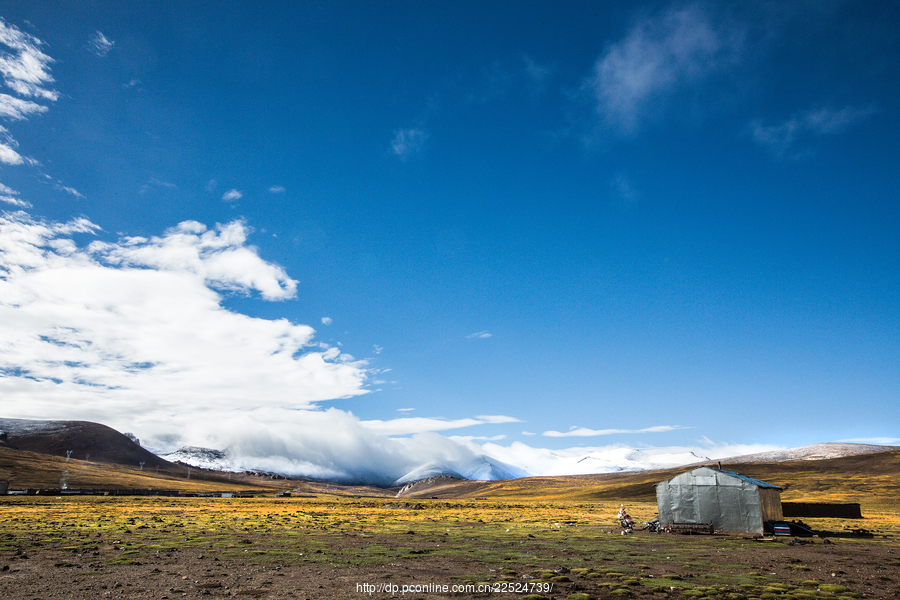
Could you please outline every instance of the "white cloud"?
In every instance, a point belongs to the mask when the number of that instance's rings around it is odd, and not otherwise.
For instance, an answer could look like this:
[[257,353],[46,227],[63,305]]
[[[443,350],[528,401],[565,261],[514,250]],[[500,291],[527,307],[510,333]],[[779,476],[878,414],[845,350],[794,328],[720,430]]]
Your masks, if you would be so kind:
[[808,151],[793,152],[793,148],[801,138],[810,136],[817,137],[841,133],[854,123],[867,118],[876,112],[873,107],[861,108],[847,106],[841,109],[818,108],[796,114],[786,121],[777,125],[766,126],[761,120],[752,121],[749,126],[752,138],[761,145],[766,147],[778,157],[791,156],[795,158],[804,156]]
[[464,336],[468,339],[484,339],[492,337],[493,334],[487,331],[482,331],[474,333]]
[[476,445],[452,440],[434,433],[421,433],[408,438],[390,438],[366,428],[354,415],[335,409],[323,411],[297,411],[293,413],[268,411],[264,418],[265,425],[258,424],[255,420],[243,421],[236,419],[218,425],[217,432],[209,438],[213,447],[226,448],[239,468],[251,468],[341,480],[364,481],[386,485],[425,465],[439,465],[461,472],[470,471],[473,464],[479,462],[480,450]]
[[58,185],[57,188],[69,194],[82,199],[84,198],[84,195],[74,188],[67,186]]
[[253,248],[245,245],[248,232],[246,225],[239,221],[217,226],[214,231],[208,230],[205,225],[194,221],[186,221],[166,231],[162,237],[142,238],[126,238],[120,242],[112,244],[96,242],[90,246],[90,250],[109,264],[124,267],[147,268],[176,273],[189,273],[200,278],[206,284],[218,289],[244,293],[256,290],[269,300],[293,298],[296,291],[296,282],[279,266],[263,261]]
[[265,298],[291,297],[295,285],[279,267],[265,262],[245,243],[245,226],[235,222],[210,231],[198,223],[184,223],[156,239],[128,238],[115,243],[94,242],[86,248],[77,246],[71,234],[96,232],[98,227],[83,218],[64,224],[35,221],[22,212],[0,216],[0,322],[5,323],[0,348],[0,390],[8,416],[57,419],[91,419],[144,433],[150,439],[183,439],[199,427],[209,436],[219,422],[266,422],[266,418],[283,419],[320,401],[365,394],[366,364],[347,360],[336,350],[312,350],[313,328],[288,321],[253,318],[224,309],[214,287],[247,292],[258,290]]
[[[21,96],[35,97],[53,101],[58,98],[58,92],[47,86],[54,81],[49,72],[49,65],[53,60],[40,51],[41,42],[36,38],[7,23],[0,17],[0,73],[6,86]],[[0,93],[0,117],[13,120],[22,120],[33,114],[45,112],[48,108],[32,101],[13,97],[5,93]],[[0,126],[0,163],[9,165],[38,164],[36,160],[20,155],[16,149],[18,145],[6,128]]]
[[176,185],[170,182],[165,181],[155,178],[149,179],[149,181],[142,185],[138,192],[143,195],[155,188],[163,188],[172,190],[177,189]]
[[[88,419],[137,433],[152,449],[169,450],[187,443],[226,449],[236,467],[386,484],[429,462],[456,470],[479,461],[475,449],[426,431],[404,439],[392,439],[345,411],[318,409],[319,402],[364,394],[368,371],[364,362],[349,360],[335,348],[324,350],[314,343],[312,328],[285,320],[257,319],[224,309],[216,288],[257,291],[272,299],[294,295],[293,283],[281,269],[262,260],[246,243],[246,226],[236,222],[210,230],[196,222],[185,222],[156,238],[130,238],[79,246],[73,236],[96,233],[100,228],[84,218],[60,224],[36,220],[21,212],[0,216],[0,322],[5,323],[0,345],[0,396],[4,397],[5,416],[17,418]],[[412,425],[402,419],[382,427],[410,433],[444,427],[511,422],[515,420],[498,414],[447,422]]]
[[222,199],[227,202],[233,202],[238,200],[244,197],[242,193],[236,189],[230,189],[223,194]]
[[500,434],[502,435],[486,436],[449,436],[449,439],[460,442],[487,441],[499,441],[504,439],[508,436]]
[[322,317],[321,319],[321,323],[327,326],[327,325],[331,325],[333,322],[332,318],[328,317]]
[[672,431],[686,428],[679,426],[654,426],[640,429],[608,429],[596,430],[583,427],[573,427],[570,431],[564,432],[553,431],[553,430],[542,432],[545,437],[589,437],[622,434],[655,433]]
[[404,417],[385,421],[377,420],[362,421],[361,424],[371,430],[384,435],[406,435],[463,428],[478,425],[520,422],[517,418],[501,415],[483,416],[451,420],[440,418],[414,417]]
[[8,195],[0,194],[0,201],[4,202],[11,205],[21,208],[31,208],[31,204],[28,202],[13,196]]
[[20,194],[15,190],[1,183],[0,184],[0,201],[4,202],[11,205],[22,208],[31,208],[31,203],[16,197]]
[[16,120],[21,120],[32,114],[46,112],[49,108],[31,101],[16,98],[7,94],[0,93],[0,117]]
[[115,45],[114,41],[108,39],[103,33],[98,30],[91,38],[88,44],[88,49],[98,57],[105,57]]
[[421,151],[428,136],[424,130],[412,128],[397,131],[391,144],[392,152],[397,156],[404,159],[411,155]]
[[49,64],[54,60],[40,51],[41,41],[30,35],[22,32],[14,26],[8,24],[0,17],[0,43],[11,51],[0,53],[0,72],[6,85],[20,95],[56,100],[59,93],[48,87],[54,80],[49,71]]
[[672,9],[638,23],[625,38],[609,46],[597,62],[592,76],[585,81],[583,88],[589,92],[604,125],[614,131],[628,135],[634,134],[647,122],[659,116],[669,97],[704,80],[710,75],[734,63],[740,44],[740,36],[714,24],[708,15],[697,5],[690,5],[682,8]]
[[273,185],[268,188],[269,193],[284,193],[287,189],[283,186],[279,185]]
[[900,444],[900,438],[892,437],[874,437],[870,438],[858,438],[839,440],[844,443],[852,443],[878,445],[896,445]]
[[18,144],[8,134],[6,129],[0,126],[0,162],[9,165],[20,165],[26,163],[32,164],[36,161],[22,156],[15,150]]

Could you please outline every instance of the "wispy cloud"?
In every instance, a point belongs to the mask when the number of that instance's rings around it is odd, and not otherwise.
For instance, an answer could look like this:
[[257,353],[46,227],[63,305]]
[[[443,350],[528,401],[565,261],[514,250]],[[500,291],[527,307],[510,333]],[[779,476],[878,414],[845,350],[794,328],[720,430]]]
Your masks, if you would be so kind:
[[243,193],[235,189],[230,189],[223,194],[222,199],[223,201],[231,203],[235,202],[243,197]]
[[501,435],[487,436],[449,436],[449,439],[460,442],[485,441],[500,441],[507,438],[507,435],[499,434]]
[[553,73],[553,69],[549,66],[545,64],[541,64],[528,56],[523,56],[524,72],[525,72],[527,81],[529,82],[539,90],[542,90]]
[[753,140],[770,150],[775,156],[797,158],[808,154],[808,149],[795,150],[797,144],[805,138],[839,134],[855,123],[868,118],[877,111],[872,107],[862,108],[849,106],[841,109],[818,108],[798,113],[786,121],[776,125],[764,125],[761,120],[753,121],[748,127]]
[[21,208],[31,208],[32,205],[28,202],[16,197],[0,193],[0,201]]
[[489,338],[494,335],[487,331],[479,331],[481,332],[476,332],[465,336],[466,339],[484,339]]
[[18,142],[14,140],[5,127],[0,126],[0,163],[9,165],[36,164],[38,162],[31,158],[23,156],[17,152]]
[[383,435],[407,435],[448,430],[488,424],[497,424],[522,422],[518,419],[503,415],[480,415],[475,417],[451,420],[440,418],[416,417],[404,417],[385,421],[377,420],[361,421],[362,425],[373,431],[377,432]]
[[115,44],[115,42],[107,38],[103,33],[98,30],[91,38],[88,44],[88,48],[92,53],[101,58],[106,56],[111,51]]
[[552,66],[540,63],[531,57],[525,55],[511,59],[499,59],[482,69],[480,73],[475,80],[468,84],[465,101],[469,103],[482,104],[523,91],[534,97],[543,94],[552,75],[554,70]]
[[283,193],[287,190],[284,186],[278,185],[274,185],[267,188],[270,193],[278,194]]
[[328,317],[322,317],[320,322],[324,325],[331,325],[333,322],[332,318]]
[[610,183],[616,196],[626,204],[630,204],[634,202],[638,199],[639,195],[631,178],[623,173],[617,173],[613,178]]
[[873,437],[871,438],[856,438],[840,440],[843,443],[872,444],[870,445],[900,445],[900,438],[894,437]]
[[85,196],[76,189],[69,186],[57,185],[56,188],[78,198],[83,199]]
[[[58,98],[58,92],[49,86],[55,81],[50,74],[49,65],[53,60],[39,49],[43,43],[36,38],[21,31],[0,18],[0,74],[5,85],[17,95],[53,101]],[[22,120],[33,114],[47,112],[47,107],[32,101],[12,96],[6,93],[0,93],[0,118],[11,120]],[[0,126],[0,163],[10,165],[37,164],[36,160],[21,155],[17,150],[18,144],[5,127]]]
[[31,204],[28,202],[17,197],[20,194],[15,190],[1,183],[0,184],[0,201],[21,208],[31,208]]
[[392,141],[391,146],[393,154],[403,159],[409,158],[408,157],[421,151],[428,136],[424,130],[415,128],[400,130],[396,132]]
[[35,113],[42,113],[48,110],[46,106],[38,104],[34,102],[13,97],[7,94],[0,93],[0,117],[15,120],[22,120]]
[[567,432],[549,431],[542,432],[545,437],[590,437],[623,434],[655,433],[666,432],[686,428],[679,426],[654,426],[640,429],[604,429],[598,430],[581,427],[574,427]]
[[42,98],[54,101],[60,96],[57,91],[48,86],[55,81],[49,71],[49,66],[54,60],[41,51],[42,41],[22,31],[0,18],[0,44],[7,47],[10,51],[0,53],[0,72],[6,85],[19,95]]
[[152,189],[157,188],[161,188],[173,190],[178,188],[175,184],[162,180],[156,178],[152,178],[144,184],[143,184],[139,190],[139,194],[144,195]]
[[741,35],[717,25],[699,5],[689,5],[681,8],[674,8],[646,19],[635,25],[623,39],[610,45],[596,63],[593,73],[583,84],[583,89],[590,94],[602,123],[606,128],[624,135],[633,135],[646,123],[660,116],[664,110],[667,99],[689,87],[698,85],[711,75],[733,64],[739,54]]

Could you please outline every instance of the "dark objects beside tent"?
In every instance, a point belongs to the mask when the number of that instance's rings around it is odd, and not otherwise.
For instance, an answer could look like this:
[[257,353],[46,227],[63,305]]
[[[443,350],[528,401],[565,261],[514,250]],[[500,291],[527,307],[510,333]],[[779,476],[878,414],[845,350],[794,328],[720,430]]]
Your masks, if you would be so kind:
[[712,523],[684,523],[672,522],[669,526],[670,533],[691,534],[714,534],[714,528]]
[[776,536],[812,537],[817,534],[801,521],[793,521],[791,522],[777,522],[772,524],[772,533]]

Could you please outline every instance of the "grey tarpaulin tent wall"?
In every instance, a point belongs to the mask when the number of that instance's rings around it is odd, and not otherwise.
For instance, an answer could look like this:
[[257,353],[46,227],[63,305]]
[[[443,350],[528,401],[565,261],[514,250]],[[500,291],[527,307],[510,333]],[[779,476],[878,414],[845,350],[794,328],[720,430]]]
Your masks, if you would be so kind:
[[783,520],[780,499],[781,487],[728,471],[707,467],[701,467],[656,484],[659,520],[662,525],[673,523],[712,523],[715,530],[761,534],[764,530],[764,523]]

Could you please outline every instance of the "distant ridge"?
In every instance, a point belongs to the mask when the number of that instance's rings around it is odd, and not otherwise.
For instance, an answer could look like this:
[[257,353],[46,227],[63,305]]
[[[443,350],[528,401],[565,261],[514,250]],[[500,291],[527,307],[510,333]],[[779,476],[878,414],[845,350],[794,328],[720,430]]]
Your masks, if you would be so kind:
[[95,462],[137,466],[144,462],[148,468],[176,466],[142,447],[130,437],[102,424],[84,421],[67,421],[33,420],[0,418],[0,431],[6,434],[4,442],[5,447],[56,456],[65,457],[71,450],[71,458]]
[[[755,463],[820,460],[839,458],[899,450],[900,446],[891,446],[848,443],[823,443],[795,448],[762,452],[720,459],[712,462],[720,462],[724,464]],[[696,464],[707,464],[711,461],[704,461]]]

